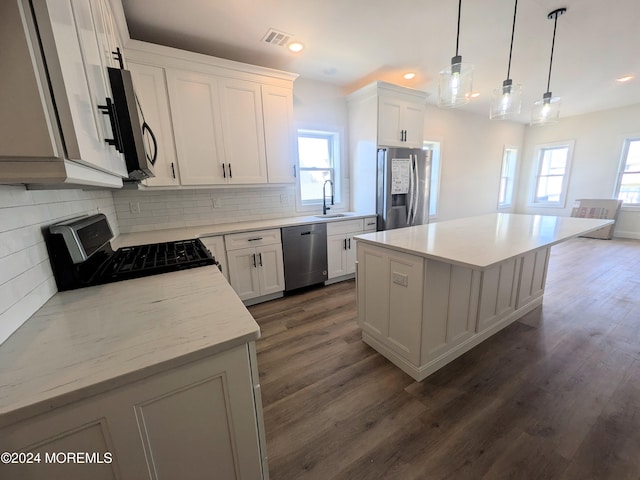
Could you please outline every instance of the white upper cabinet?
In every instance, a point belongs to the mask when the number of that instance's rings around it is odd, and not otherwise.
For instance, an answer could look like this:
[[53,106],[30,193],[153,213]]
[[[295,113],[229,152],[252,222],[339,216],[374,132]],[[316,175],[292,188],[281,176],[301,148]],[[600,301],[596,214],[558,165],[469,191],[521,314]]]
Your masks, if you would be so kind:
[[376,185],[376,147],[390,147],[423,148],[425,108],[428,93],[384,82],[376,81],[348,95],[347,99],[348,115],[350,174],[353,181],[351,187],[351,208],[356,211],[372,212],[376,210],[376,189],[371,187]]
[[[137,64],[164,71],[169,105],[165,113],[163,107],[149,105],[154,102],[162,102],[163,96],[159,92],[155,95],[139,93],[144,112],[157,110],[165,123],[170,126],[175,140],[175,160],[164,164],[173,166],[168,180],[150,180],[145,183],[149,186],[230,185],[244,185],[295,182],[295,163],[292,86],[295,75],[132,40],[128,43],[125,56],[136,80]],[[168,136],[162,128],[162,136]],[[164,141],[158,137],[159,145]]]
[[166,69],[177,155],[180,163],[181,184],[186,185],[210,185],[226,183],[227,172],[224,164],[224,151],[222,145],[222,130],[219,104],[217,79],[209,75],[174,69]]
[[123,157],[104,140],[113,136],[108,118],[100,112],[99,106],[107,104],[107,98],[111,96],[101,38],[110,12],[96,1],[70,0],[38,0],[31,2],[22,1],[2,2],[0,38],[5,48],[0,49],[0,61],[11,74],[0,79],[0,90],[3,107],[0,113],[3,130],[0,134],[0,160],[3,164],[0,175],[0,183],[74,184],[119,187],[127,173]]
[[378,145],[391,146],[414,148],[422,148],[424,123],[425,106],[424,102],[418,101],[413,97],[394,92],[395,93],[382,95],[379,97],[378,128]]
[[[142,181],[147,186],[171,186],[180,184],[180,180],[175,151],[175,146],[171,121],[164,68],[146,65],[128,61],[127,68],[131,71],[135,90],[140,106],[140,121],[148,124],[155,135],[157,143],[157,155],[154,170],[155,176]],[[149,145],[148,151],[154,151],[153,146]]]
[[268,177],[269,183],[295,183],[296,179],[295,160],[295,137],[293,117],[293,98],[292,89],[269,85],[262,85],[262,97]]
[[261,84],[223,77],[218,79],[221,118],[222,122],[223,141],[226,163],[226,172],[229,183],[240,184],[267,183],[267,170],[265,150],[264,126],[262,114]]

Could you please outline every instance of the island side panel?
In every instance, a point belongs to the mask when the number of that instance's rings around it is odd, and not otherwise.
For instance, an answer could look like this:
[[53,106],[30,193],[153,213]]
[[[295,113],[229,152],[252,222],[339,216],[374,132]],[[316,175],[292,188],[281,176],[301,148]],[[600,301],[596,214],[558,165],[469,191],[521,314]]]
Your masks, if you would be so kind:
[[550,247],[546,247],[526,254],[521,258],[521,271],[516,308],[519,309],[543,295],[545,287],[549,260],[550,256]]
[[425,289],[424,293],[422,342],[421,351],[421,364],[424,365],[446,353],[452,348],[464,342],[475,334],[477,313],[479,283],[480,273],[471,269],[434,260],[427,260],[425,272]]
[[502,320],[515,311],[516,298],[521,262],[516,259],[511,259],[482,272],[480,301],[477,328],[477,332],[481,332]]
[[[398,361],[404,364],[408,363],[417,368],[420,361],[420,343],[422,323],[423,273],[424,258],[365,244],[358,243],[358,263],[358,322],[363,331],[363,340],[402,368],[391,356],[398,357]],[[385,351],[380,351],[383,344]]]

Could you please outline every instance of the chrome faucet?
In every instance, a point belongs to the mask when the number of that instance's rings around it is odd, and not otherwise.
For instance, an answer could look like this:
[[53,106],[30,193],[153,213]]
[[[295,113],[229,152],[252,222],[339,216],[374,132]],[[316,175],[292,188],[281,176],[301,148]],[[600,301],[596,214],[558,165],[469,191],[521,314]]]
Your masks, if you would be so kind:
[[331,188],[331,204],[333,207],[334,203],[334,186],[332,181],[330,180],[325,180],[324,184],[323,185],[323,215],[326,215],[327,211],[331,208],[326,206],[326,196],[325,192],[326,188],[326,184],[329,183]]

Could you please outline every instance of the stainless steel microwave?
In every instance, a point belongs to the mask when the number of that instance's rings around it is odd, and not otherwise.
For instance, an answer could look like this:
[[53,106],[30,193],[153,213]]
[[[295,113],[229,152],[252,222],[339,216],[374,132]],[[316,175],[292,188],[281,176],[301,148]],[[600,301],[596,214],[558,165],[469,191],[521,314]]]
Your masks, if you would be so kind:
[[108,67],[108,72],[113,99],[112,104],[107,107],[109,113],[114,139],[105,139],[124,155],[130,181],[139,181],[154,176],[154,166],[157,158],[158,146],[155,135],[145,119],[139,102],[134,91],[132,78],[130,70]]

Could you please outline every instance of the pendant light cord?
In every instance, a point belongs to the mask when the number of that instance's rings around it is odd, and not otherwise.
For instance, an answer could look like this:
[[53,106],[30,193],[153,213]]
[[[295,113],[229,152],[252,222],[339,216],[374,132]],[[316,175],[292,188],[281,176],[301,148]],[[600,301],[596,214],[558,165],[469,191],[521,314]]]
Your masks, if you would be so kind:
[[459,0],[458,14],[457,25],[456,47],[456,57],[459,56],[459,46],[460,28],[461,8],[462,0]]
[[512,31],[510,48],[508,64],[507,79],[508,81],[510,78],[510,71],[512,55],[514,37],[516,20],[517,8],[517,0],[515,0],[515,3],[513,19]]
[[554,17],[554,28],[552,42],[550,60],[549,72],[548,76],[547,89],[546,91],[549,92],[550,88],[550,83],[552,67],[553,57],[554,52],[555,40],[557,24],[558,15],[562,13],[557,11],[553,13]]

